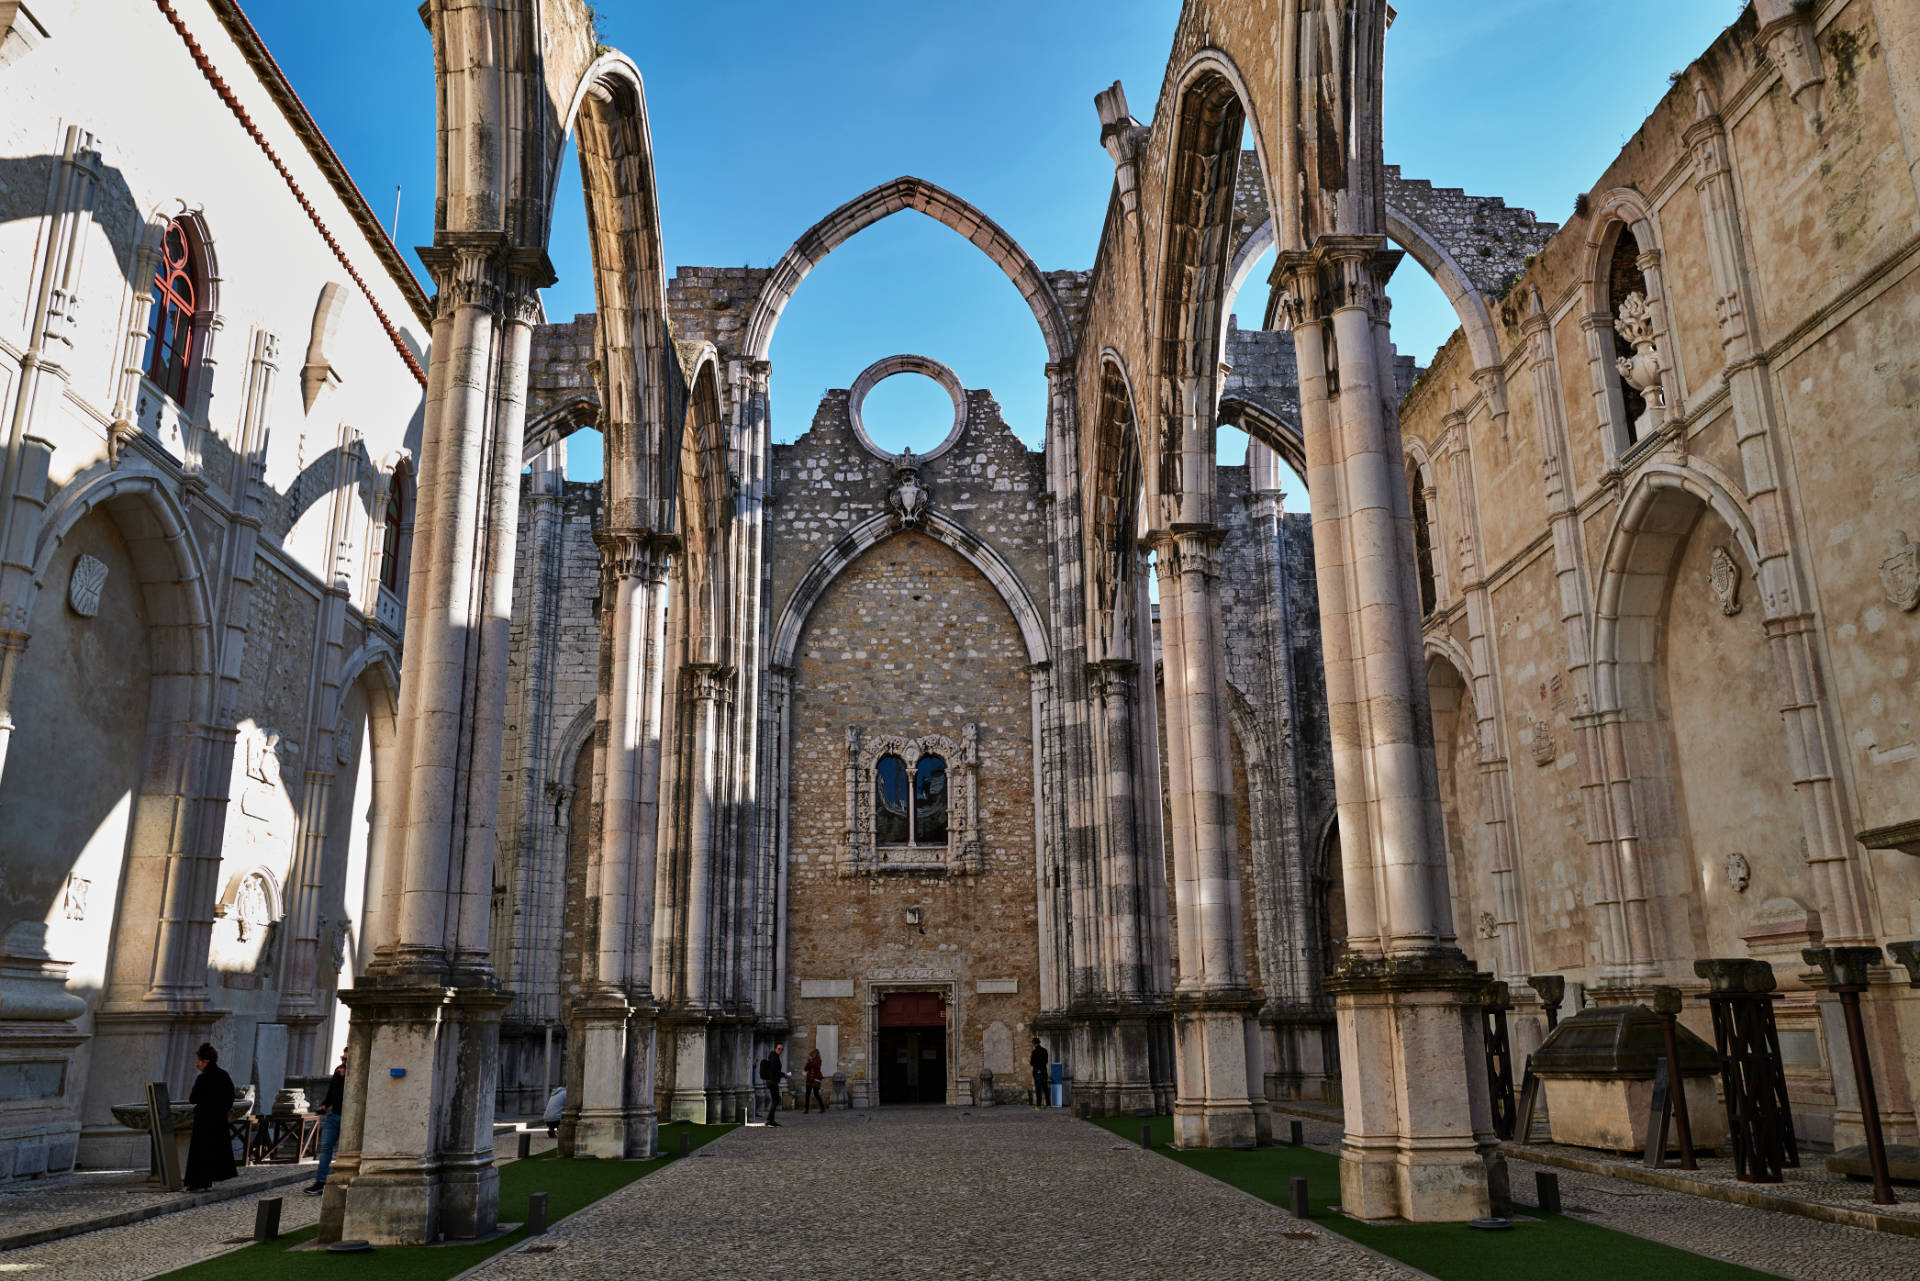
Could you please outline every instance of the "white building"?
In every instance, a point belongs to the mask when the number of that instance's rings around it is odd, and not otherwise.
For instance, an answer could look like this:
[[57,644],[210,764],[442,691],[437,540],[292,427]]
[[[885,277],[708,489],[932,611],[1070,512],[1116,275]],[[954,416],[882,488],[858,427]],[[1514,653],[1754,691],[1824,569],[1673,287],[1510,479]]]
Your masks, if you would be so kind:
[[0,680],[0,1176],[143,1159],[147,1139],[109,1114],[160,1079],[180,1098],[193,1077],[193,1047],[211,1039],[237,1083],[258,1082],[263,1110],[284,1078],[325,1072],[342,1037],[333,993],[352,971],[376,781],[373,746],[392,733],[413,468],[424,394],[429,301],[237,6],[221,0],[0,0]]

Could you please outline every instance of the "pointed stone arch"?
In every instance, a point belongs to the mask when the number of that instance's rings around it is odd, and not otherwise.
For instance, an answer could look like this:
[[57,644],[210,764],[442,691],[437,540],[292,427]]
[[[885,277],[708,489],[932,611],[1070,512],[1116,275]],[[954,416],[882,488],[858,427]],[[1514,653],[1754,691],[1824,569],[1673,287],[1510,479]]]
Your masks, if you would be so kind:
[[[768,651],[768,664],[777,669],[791,667],[808,618],[837,577],[867,552],[899,531],[898,521],[889,513],[881,513],[850,529],[815,561],[794,589],[775,624]],[[1030,663],[1038,664],[1050,661],[1050,645],[1045,619],[1014,569],[996,550],[938,512],[928,512],[917,528],[958,554],[988,579],[1014,616]]]
[[1007,275],[1032,311],[1046,344],[1050,364],[1066,360],[1073,350],[1073,337],[1064,313],[1049,282],[1019,243],[993,220],[959,196],[919,177],[902,176],[865,192],[832,211],[801,235],[774,267],[756,299],[745,332],[745,359],[765,362],[781,313],[806,275],[833,250],[859,232],[900,210],[913,210],[943,224],[979,248]]

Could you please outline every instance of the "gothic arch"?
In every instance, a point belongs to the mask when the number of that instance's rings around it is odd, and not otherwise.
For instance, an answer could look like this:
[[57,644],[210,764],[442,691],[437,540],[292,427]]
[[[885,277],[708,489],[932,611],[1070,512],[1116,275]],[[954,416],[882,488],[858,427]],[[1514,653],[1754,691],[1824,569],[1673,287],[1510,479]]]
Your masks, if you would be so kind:
[[582,429],[598,429],[601,421],[601,405],[597,395],[577,394],[539,413],[527,423],[522,454],[522,465],[530,465],[534,459],[548,448]]
[[1139,509],[1142,492],[1142,443],[1131,382],[1120,354],[1109,347],[1102,351],[1094,428],[1092,476],[1084,491],[1088,508],[1084,518],[1088,532],[1087,606],[1094,633],[1089,639],[1090,648],[1105,654],[1124,654],[1131,651],[1132,638],[1124,620],[1131,618],[1136,573]]
[[[868,551],[900,530],[891,513],[878,514],[848,531],[815,561],[794,589],[774,628],[767,661],[772,668],[790,668],[806,621],[836,577]],[[1051,658],[1045,620],[1011,565],[993,548],[937,512],[927,512],[917,528],[957,553],[988,579],[1011,611],[1022,635],[1030,663],[1045,663]]]
[[1595,712],[1624,713],[1628,703],[1627,680],[1658,662],[1658,626],[1666,607],[1668,574],[1702,508],[1713,511],[1731,530],[1750,582],[1760,561],[1752,518],[1736,487],[1699,460],[1684,466],[1659,461],[1637,474],[1621,501],[1605,546],[1596,592],[1593,642]]
[[1147,305],[1153,316],[1152,397],[1146,411],[1152,425],[1145,437],[1144,481],[1152,527],[1210,523],[1213,518],[1213,464],[1221,347],[1236,171],[1249,100],[1229,58],[1212,49],[1194,55],[1175,82],[1175,111],[1169,148],[1162,240]]
[[775,328],[784,309],[805,276],[835,248],[869,226],[901,210],[912,209],[942,223],[981,249],[1009,278],[1033,312],[1047,346],[1049,363],[1065,361],[1073,349],[1073,338],[1064,313],[1044,275],[1023,248],[1005,230],[965,200],[921,178],[902,176],[872,189],[837,208],[803,233],[775,266],[756,299],[745,330],[744,357],[750,361],[767,361]]
[[[1385,207],[1388,238],[1403,249],[1435,280],[1454,308],[1468,342],[1476,371],[1502,367],[1501,347],[1486,297],[1474,286],[1461,264],[1440,238],[1413,215],[1389,203]],[[1273,220],[1271,216],[1244,239],[1230,263],[1227,297],[1232,299],[1243,287],[1262,254],[1276,242]]]
[[680,518],[680,549],[673,562],[675,577],[683,589],[670,595],[672,606],[685,622],[686,661],[699,663],[723,662],[731,630],[728,561],[731,551],[728,538],[732,501],[728,464],[728,436],[720,405],[718,361],[711,345],[705,345],[695,357],[679,446]]
[[1305,487],[1307,470],[1304,439],[1298,426],[1267,406],[1246,397],[1228,395],[1222,397],[1217,416],[1219,421],[1238,426],[1252,438],[1274,450],[1300,478]]
[[1669,412],[1676,412],[1684,402],[1682,374],[1678,361],[1678,347],[1671,335],[1662,265],[1664,252],[1658,219],[1644,195],[1627,186],[1609,190],[1594,201],[1581,257],[1580,284],[1591,377],[1609,459],[1629,448],[1628,424],[1619,375],[1615,367],[1614,319],[1620,300],[1610,296],[1610,266],[1623,232],[1630,232],[1639,250],[1638,265],[1644,281],[1655,346],[1661,356],[1660,389]]

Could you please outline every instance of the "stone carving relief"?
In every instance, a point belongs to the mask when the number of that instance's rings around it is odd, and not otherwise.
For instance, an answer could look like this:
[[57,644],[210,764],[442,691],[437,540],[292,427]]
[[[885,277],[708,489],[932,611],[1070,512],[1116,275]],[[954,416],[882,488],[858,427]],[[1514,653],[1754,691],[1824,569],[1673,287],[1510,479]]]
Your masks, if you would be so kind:
[[1894,530],[1889,537],[1888,554],[1881,560],[1879,568],[1881,582],[1888,601],[1901,610],[1910,612],[1920,607],[1920,544],[1911,540],[1903,530]]
[[[984,871],[984,848],[979,836],[977,725],[968,723],[959,743],[936,733],[915,738],[898,735],[866,735],[860,727],[848,727],[846,785],[847,820],[845,849],[839,871],[842,878],[888,872],[975,874]],[[947,762],[947,805],[948,839],[946,846],[879,846],[875,839],[875,773],[882,756],[899,755],[911,777],[920,757],[935,754]]]
[[75,614],[85,618],[97,616],[103,588],[109,572],[105,563],[89,554],[82,554],[75,560],[68,588],[68,604]]
[[895,462],[895,483],[888,496],[888,505],[901,526],[915,526],[920,523],[930,503],[931,493],[921,480],[919,466],[911,450],[900,454]]
[[357,728],[356,719],[349,714],[349,709],[343,705],[333,728],[333,743],[335,762],[341,766],[349,766],[354,762],[357,745]]
[[1725,547],[1716,545],[1711,551],[1708,569],[1708,585],[1719,602],[1722,613],[1728,616],[1736,615],[1741,611],[1742,605],[1739,599],[1740,583],[1740,571],[1737,563]]
[[64,918],[72,920],[85,920],[91,883],[89,879],[69,876],[63,890],[61,911]]
[[1536,766],[1543,767],[1550,765],[1556,758],[1556,746],[1550,724],[1544,720],[1535,720],[1532,726],[1530,747],[1532,758]]
[[1498,938],[1498,927],[1494,914],[1489,911],[1483,911],[1479,917],[1477,932],[1478,937],[1485,940],[1494,940]]
[[1616,317],[1616,332],[1635,349],[1632,357],[1616,357],[1616,367],[1622,380],[1644,396],[1647,409],[1635,426],[1637,439],[1644,439],[1660,426],[1664,404],[1661,382],[1662,359],[1656,345],[1653,314],[1644,295],[1635,290],[1621,300]]
[[1752,873],[1751,864],[1744,854],[1737,852],[1727,854],[1724,862],[1725,872],[1729,886],[1737,893],[1744,893],[1750,886]]

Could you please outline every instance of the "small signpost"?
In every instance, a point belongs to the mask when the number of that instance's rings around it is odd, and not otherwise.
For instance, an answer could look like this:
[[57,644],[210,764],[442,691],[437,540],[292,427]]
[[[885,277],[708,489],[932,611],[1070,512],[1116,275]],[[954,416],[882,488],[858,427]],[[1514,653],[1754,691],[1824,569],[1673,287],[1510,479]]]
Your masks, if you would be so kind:
[[149,1129],[151,1149],[151,1173],[170,1191],[178,1191],[182,1185],[182,1175],[172,1119],[171,1103],[166,1082],[151,1082],[146,1088],[149,1111]]

